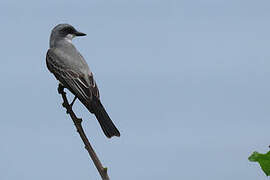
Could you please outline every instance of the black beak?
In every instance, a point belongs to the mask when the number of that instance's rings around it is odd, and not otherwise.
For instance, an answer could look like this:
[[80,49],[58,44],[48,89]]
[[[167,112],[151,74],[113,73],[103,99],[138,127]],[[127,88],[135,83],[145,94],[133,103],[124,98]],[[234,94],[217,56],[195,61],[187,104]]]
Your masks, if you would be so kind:
[[77,30],[74,34],[77,36],[86,36],[86,34],[78,31]]

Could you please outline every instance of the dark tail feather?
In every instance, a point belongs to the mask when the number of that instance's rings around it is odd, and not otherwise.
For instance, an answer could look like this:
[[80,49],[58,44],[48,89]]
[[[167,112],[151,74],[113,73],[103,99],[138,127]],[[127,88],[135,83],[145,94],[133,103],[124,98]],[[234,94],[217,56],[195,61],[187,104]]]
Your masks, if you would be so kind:
[[99,99],[95,99],[92,103],[91,106],[92,104],[91,110],[95,115],[105,135],[109,138],[111,138],[113,136],[120,136],[120,133],[113,123]]

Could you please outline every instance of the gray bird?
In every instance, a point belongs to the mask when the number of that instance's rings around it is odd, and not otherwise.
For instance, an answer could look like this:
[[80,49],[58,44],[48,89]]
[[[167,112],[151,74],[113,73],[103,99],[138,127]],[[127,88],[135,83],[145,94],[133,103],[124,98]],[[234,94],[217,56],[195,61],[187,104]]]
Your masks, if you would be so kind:
[[56,78],[63,86],[71,91],[84,105],[89,111],[95,115],[105,135],[109,138],[113,136],[121,136],[118,130],[113,123],[102,104],[101,104],[99,92],[98,88],[91,72],[85,60],[72,43],[72,39],[77,36],[85,36],[86,34],[78,31],[72,26],[68,24],[60,24],[52,29],[50,40],[50,47],[48,51],[47,50],[46,61],[47,67],[51,73],[53,73]]

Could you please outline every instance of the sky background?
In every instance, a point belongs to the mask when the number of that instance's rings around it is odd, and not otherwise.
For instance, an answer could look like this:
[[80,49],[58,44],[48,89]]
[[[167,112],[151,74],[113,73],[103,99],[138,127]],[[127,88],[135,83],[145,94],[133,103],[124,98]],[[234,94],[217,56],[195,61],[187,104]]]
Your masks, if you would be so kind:
[[1,113],[0,140],[0,180],[40,180],[57,179],[74,180],[99,179],[99,175],[88,155],[71,120],[61,106],[62,99],[57,93],[57,83],[53,75],[46,69],[45,60],[51,29],[59,23],[70,23],[88,36],[74,39],[74,43],[85,58],[94,74],[100,90],[102,102],[121,133],[121,138],[107,139],[103,134],[95,117],[77,102],[74,109],[78,116],[83,118],[83,125],[88,136],[104,165],[109,168],[108,172],[111,179],[148,180],[152,179],[159,180],[186,180],[203,179],[212,180],[267,179],[257,164],[249,162],[247,158],[255,150],[264,153],[269,150],[270,104],[270,20],[270,0],[255,1],[251,0],[140,0],[127,1],[123,0],[59,1],[48,0],[44,1],[20,1],[11,0],[0,2],[1,38],[0,85]]

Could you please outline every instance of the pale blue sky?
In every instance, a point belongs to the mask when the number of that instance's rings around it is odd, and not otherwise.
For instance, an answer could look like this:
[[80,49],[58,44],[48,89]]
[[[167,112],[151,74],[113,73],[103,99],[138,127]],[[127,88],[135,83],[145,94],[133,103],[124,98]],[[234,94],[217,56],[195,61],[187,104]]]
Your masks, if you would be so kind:
[[0,1],[1,39],[0,46],[1,50],[0,73],[1,86],[0,167],[0,180],[64,179],[68,180],[99,179],[99,175],[89,158],[71,121],[61,106],[62,101],[56,90],[57,84],[52,74],[46,69],[45,58],[51,29],[59,23],[70,23],[88,36],[75,39],[74,43],[87,61],[94,74],[100,89],[102,101],[121,133],[121,138],[106,139],[94,116],[88,113],[78,102],[75,106],[75,111],[84,121],[85,131],[105,166],[108,166],[111,179],[148,180],[152,179],[159,180],[186,180],[203,179],[212,180],[267,179],[257,164],[248,162],[247,158],[255,150],[262,152],[268,151],[269,140],[270,114],[270,34],[270,2],[266,0],[259,1],[243,0],[139,0],[127,1],[121,0],[63,1],[13,1]]

